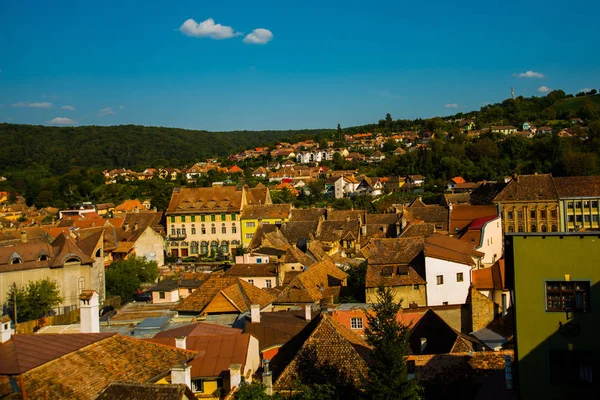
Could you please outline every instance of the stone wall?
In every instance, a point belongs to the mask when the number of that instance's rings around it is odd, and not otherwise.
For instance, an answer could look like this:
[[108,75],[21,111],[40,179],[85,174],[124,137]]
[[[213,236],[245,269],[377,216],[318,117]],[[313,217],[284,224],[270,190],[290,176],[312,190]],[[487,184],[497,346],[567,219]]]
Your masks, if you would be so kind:
[[472,330],[475,331],[487,327],[494,319],[496,306],[494,302],[473,287],[471,287],[470,299],[471,303],[472,325]]

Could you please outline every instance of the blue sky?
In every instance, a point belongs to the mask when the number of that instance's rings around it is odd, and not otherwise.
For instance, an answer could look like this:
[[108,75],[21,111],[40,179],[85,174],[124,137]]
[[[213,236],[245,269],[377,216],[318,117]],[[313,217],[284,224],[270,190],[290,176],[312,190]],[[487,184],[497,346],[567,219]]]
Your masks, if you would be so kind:
[[264,0],[259,2],[239,1],[89,1],[1,0],[0,5],[0,121],[17,123],[95,125],[136,124],[212,130],[330,128],[375,122],[389,112],[395,118],[424,118],[480,108],[484,103],[500,101],[508,97],[513,86],[517,95],[543,95],[538,88],[562,89],[569,93],[600,86],[600,54],[597,50],[600,27],[593,20],[600,12],[599,1],[560,2],[556,1],[464,1],[459,4],[448,2],[360,1]]

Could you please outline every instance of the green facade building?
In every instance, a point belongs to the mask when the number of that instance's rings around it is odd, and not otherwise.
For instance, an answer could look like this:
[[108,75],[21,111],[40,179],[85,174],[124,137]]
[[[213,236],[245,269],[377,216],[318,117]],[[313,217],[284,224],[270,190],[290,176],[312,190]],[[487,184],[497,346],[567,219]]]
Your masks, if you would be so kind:
[[600,232],[592,233],[545,233],[507,234],[505,246],[507,284],[510,288],[515,310],[515,384],[524,399],[531,399],[600,398],[600,292]]

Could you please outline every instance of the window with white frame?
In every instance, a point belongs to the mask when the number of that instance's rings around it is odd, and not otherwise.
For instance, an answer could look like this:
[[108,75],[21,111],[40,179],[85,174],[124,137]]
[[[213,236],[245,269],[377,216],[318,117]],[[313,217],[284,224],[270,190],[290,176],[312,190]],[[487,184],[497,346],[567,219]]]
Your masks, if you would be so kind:
[[443,275],[437,275],[436,278],[437,285],[443,285],[444,282]]
[[362,317],[354,317],[350,319],[351,329],[363,329],[363,321]]
[[269,279],[268,279],[265,281],[266,285],[265,287],[267,288],[271,288],[272,286],[271,280]]
[[246,222],[245,224],[247,228],[254,228],[256,224],[255,222]]

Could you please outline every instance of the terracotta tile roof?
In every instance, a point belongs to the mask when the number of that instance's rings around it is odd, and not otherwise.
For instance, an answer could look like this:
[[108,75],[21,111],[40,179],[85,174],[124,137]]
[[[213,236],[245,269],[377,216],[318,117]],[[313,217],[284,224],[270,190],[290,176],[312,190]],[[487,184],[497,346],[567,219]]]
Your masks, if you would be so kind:
[[255,205],[249,205],[245,207],[242,212],[242,219],[287,219],[290,213],[291,209],[291,204],[263,204],[261,205],[257,204]]
[[444,235],[438,234],[434,234],[425,240],[424,251],[424,256],[473,266],[475,263],[472,257],[479,257],[483,254],[474,250],[475,244],[470,243]]
[[554,181],[560,198],[583,197],[600,197],[600,176],[579,176],[577,177],[555,177]]
[[424,279],[413,266],[401,265],[368,265],[365,280],[365,288],[374,288],[378,287],[382,284],[387,287],[402,286],[421,285],[427,283]]
[[442,230],[448,230],[449,212],[448,208],[441,206],[436,205],[414,206],[411,205],[403,214],[407,221],[411,221],[415,219],[418,219],[428,223],[433,223],[437,225],[440,225]]
[[271,233],[280,230],[275,224],[263,224],[259,225],[248,247],[250,249],[258,248],[261,244],[264,237],[267,233]]
[[[465,352],[473,349],[473,343],[479,343],[476,339],[460,333],[451,327],[433,310],[429,309],[411,329],[409,344],[411,354],[444,354],[456,352]],[[425,347],[422,350],[422,338],[426,339]]]
[[189,337],[211,335],[221,335],[240,334],[242,329],[233,328],[221,325],[213,324],[203,322],[199,322],[160,332],[155,335],[154,338],[175,338],[184,336]]
[[451,194],[444,194],[444,200],[442,205],[446,206],[450,204],[458,205],[459,204],[469,204],[471,195],[468,193],[453,193]]
[[241,312],[250,311],[251,304],[258,304],[263,308],[273,301],[274,296],[236,277],[222,276],[212,276],[206,281],[196,290],[183,300],[182,304],[176,309],[179,311],[200,313],[214,300],[216,296],[221,294],[225,296],[230,303]]
[[161,223],[164,214],[161,212],[143,211],[136,213],[127,213],[123,219],[120,225],[115,225],[116,227],[120,227],[128,224],[130,229],[134,228],[137,223],[139,229],[144,229],[147,227],[151,227],[156,231],[160,231],[165,229]]
[[486,268],[471,270],[472,279],[472,283],[475,288],[479,290],[489,290],[493,289],[497,290],[501,290],[505,288],[505,268],[504,259],[500,259],[490,267]]
[[282,233],[290,244],[297,244],[300,239],[308,239],[316,234],[317,229],[319,221],[289,221],[282,225],[281,231]]
[[[303,329],[309,322],[304,319],[304,310],[300,311],[283,311],[262,313],[260,322],[254,323],[247,319],[244,328],[244,333],[248,333],[257,338],[259,342],[259,348],[262,350],[275,346],[282,345]],[[313,318],[317,317],[313,314]]]
[[329,292],[339,291],[339,287],[345,285],[345,281],[348,275],[340,269],[330,260],[324,260],[312,265],[290,282],[273,302],[276,303],[314,303],[327,295],[327,289],[334,289]]
[[450,179],[450,181],[451,181],[456,184],[465,183],[466,181],[462,176],[458,176]]
[[297,276],[303,272],[304,271],[287,271],[284,273],[284,277],[283,286],[286,286],[294,280]]
[[240,213],[242,206],[242,191],[232,186],[225,186],[221,187],[197,188],[175,188],[172,195],[167,211],[168,214],[179,213],[193,213],[197,214],[208,213]]
[[316,238],[321,241],[328,242],[336,242],[342,240],[355,240],[359,238],[360,234],[360,221],[356,220],[352,220],[348,221],[344,220],[326,220],[321,223],[320,230]]
[[281,347],[271,363],[274,381],[274,389],[279,390],[291,389],[295,387],[296,380],[300,379],[305,384],[316,382],[323,378],[320,370],[327,367],[335,369],[358,383],[363,375],[367,373],[367,359],[370,351],[367,343],[362,338],[343,326],[331,317],[324,314],[320,314],[301,331]]
[[285,256],[281,257],[280,262],[284,263],[299,263],[306,267],[311,265],[316,261],[296,247],[291,247],[287,249]]
[[148,399],[161,400],[178,400],[187,399],[191,400],[196,398],[193,392],[184,384],[163,384],[145,383],[137,384],[117,382],[112,382],[107,387],[95,400],[144,400]]
[[116,212],[117,211],[131,211],[135,209],[142,210],[140,209],[145,209],[145,208],[141,202],[137,199],[132,199],[134,200],[127,200],[115,207]]
[[529,201],[537,201],[558,200],[558,194],[551,174],[539,174],[537,175],[521,175],[512,179],[504,189],[494,198],[494,202]]
[[450,219],[450,226],[449,233],[454,234],[460,231],[469,225],[474,220],[483,217],[494,216],[498,216],[498,208],[494,205],[481,205],[477,206],[458,204],[453,206],[449,213]]
[[394,238],[392,239],[375,239],[371,241],[366,250],[368,265],[375,265],[402,264],[408,265],[413,262],[419,256],[423,249],[424,245],[424,238]]
[[[243,372],[246,361],[251,334],[239,333],[241,334],[214,335],[202,336],[194,336],[186,338],[186,349],[193,350],[197,354],[191,362],[192,367],[191,372],[192,378],[211,377],[227,377],[229,372],[228,368],[232,364],[241,364]],[[156,343],[168,346],[175,347],[176,338],[155,338],[147,340],[149,342]]]
[[396,223],[400,220],[401,216],[399,213],[385,213],[383,214],[365,214],[366,224],[386,224],[391,225]]
[[150,290],[154,292],[161,291],[172,291],[181,288],[196,289],[202,285],[202,284],[207,277],[203,277],[204,279],[170,279],[159,281],[154,287]]
[[250,243],[249,248],[254,249],[260,249],[262,252],[266,249],[276,250],[276,253],[283,255],[291,245],[283,234],[279,229],[274,229],[270,232],[268,232],[260,236],[260,239],[254,240]]
[[470,196],[472,204],[494,204],[494,200],[498,194],[502,192],[507,185],[506,183],[489,182],[485,182],[473,191]]
[[432,235],[435,231],[435,224],[431,223],[426,223],[422,221],[416,220],[409,223],[402,232],[400,236],[401,238],[405,238],[416,237],[426,238]]
[[327,221],[341,221],[354,220],[364,222],[366,212],[362,210],[334,210],[332,209],[327,211]]
[[[109,336],[56,358],[24,373],[23,378],[28,398],[47,398],[94,399],[112,382],[145,383],[164,373],[168,374],[172,366],[189,360],[196,355],[196,351],[189,351],[162,346],[132,338],[114,334]],[[70,341],[77,340],[75,336],[104,335],[102,334],[56,334],[54,341]],[[38,335],[52,341],[47,335]],[[35,351],[39,351],[39,347],[35,346]],[[58,336],[65,337],[61,340]],[[54,344],[48,344],[51,348]]]
[[246,189],[246,199],[247,205],[251,205],[270,204],[271,200],[269,189],[265,185],[260,184],[253,188]]
[[275,264],[235,264],[224,273],[224,276],[245,277],[277,277],[277,268]]
[[13,335],[10,340],[0,345],[0,375],[17,375],[25,372],[91,344],[105,339],[116,334],[113,333],[92,333],[90,334],[72,334],[68,335],[56,334],[32,335],[27,334],[17,335]]
[[[83,251],[72,237],[68,237],[64,234],[61,234],[50,244],[47,239],[38,241],[24,243],[20,242],[14,245],[0,246],[0,271],[5,272],[43,268],[57,267],[61,266],[70,259],[75,258],[81,261],[82,264],[88,265],[93,263],[93,259]],[[10,261],[16,258],[20,258],[23,262],[12,264]],[[47,256],[47,260],[40,260],[40,256]]]

